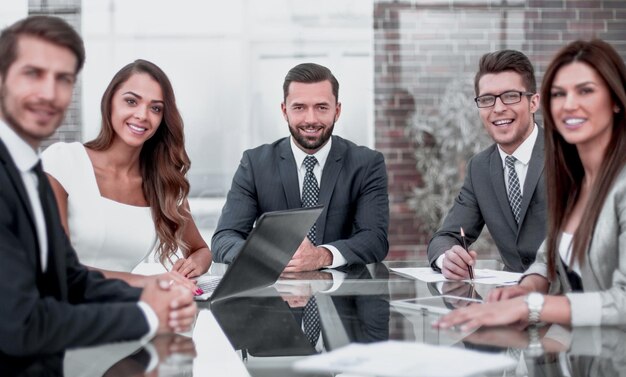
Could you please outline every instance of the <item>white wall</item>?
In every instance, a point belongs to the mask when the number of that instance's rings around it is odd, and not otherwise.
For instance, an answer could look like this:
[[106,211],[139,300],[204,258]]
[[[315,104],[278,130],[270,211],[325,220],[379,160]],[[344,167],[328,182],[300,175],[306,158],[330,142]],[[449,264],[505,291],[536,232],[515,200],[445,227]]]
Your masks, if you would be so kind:
[[205,196],[218,196],[226,194],[243,150],[288,135],[287,127],[280,113],[283,79],[288,69],[301,62],[311,61],[326,65],[334,72],[340,83],[340,100],[343,104],[342,116],[336,126],[336,133],[364,145],[373,146],[373,62],[372,5],[370,1],[348,0],[319,0],[315,2],[288,0],[242,0],[216,1],[187,0],[183,2],[164,0],[112,0],[86,1],[82,5],[82,26],[87,52],[87,61],[82,75],[83,93],[84,140],[92,139],[100,128],[99,106],[101,95],[114,73],[126,64],[137,58],[148,59],[160,66],[170,77],[185,121],[187,146],[192,162],[190,175],[193,193]]
[[3,28],[13,23],[18,20],[27,16],[28,12],[28,0],[12,0],[10,1],[3,1],[0,4],[0,28]]

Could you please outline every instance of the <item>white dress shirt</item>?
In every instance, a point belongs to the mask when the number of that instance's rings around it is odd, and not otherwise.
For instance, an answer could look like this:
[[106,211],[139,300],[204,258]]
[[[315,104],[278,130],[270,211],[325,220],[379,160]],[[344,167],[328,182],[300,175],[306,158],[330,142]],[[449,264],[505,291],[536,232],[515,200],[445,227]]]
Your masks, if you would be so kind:
[[[292,136],[290,138],[290,145],[296,163],[298,175],[299,189],[300,195],[302,191],[304,179],[306,172],[306,168],[304,165],[304,159],[309,155],[301,150],[295,143]],[[332,145],[332,138],[330,138],[328,142],[319,150],[315,154],[311,154],[317,159],[317,163],[314,167],[313,172],[321,189],[321,181],[322,173]],[[347,264],[347,261],[335,246],[329,245],[319,245],[329,250],[333,256],[332,264],[324,267],[331,268],[339,267]]]

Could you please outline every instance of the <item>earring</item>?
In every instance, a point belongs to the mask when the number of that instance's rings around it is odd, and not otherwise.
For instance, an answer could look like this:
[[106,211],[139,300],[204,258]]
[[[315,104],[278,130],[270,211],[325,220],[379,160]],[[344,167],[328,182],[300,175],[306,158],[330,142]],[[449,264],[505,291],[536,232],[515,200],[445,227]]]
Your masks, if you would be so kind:
[[616,114],[620,112],[621,110],[619,106],[615,105],[613,109],[614,113],[616,113]]

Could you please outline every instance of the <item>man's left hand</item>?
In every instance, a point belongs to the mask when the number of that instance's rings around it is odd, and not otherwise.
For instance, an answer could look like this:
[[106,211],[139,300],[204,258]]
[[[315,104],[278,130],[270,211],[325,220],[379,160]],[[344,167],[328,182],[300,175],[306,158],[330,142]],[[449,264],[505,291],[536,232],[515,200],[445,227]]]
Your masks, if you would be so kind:
[[317,247],[310,242],[306,237],[297,250],[285,269],[284,272],[289,272],[312,271],[331,265],[333,260],[332,253],[327,249],[323,247]]

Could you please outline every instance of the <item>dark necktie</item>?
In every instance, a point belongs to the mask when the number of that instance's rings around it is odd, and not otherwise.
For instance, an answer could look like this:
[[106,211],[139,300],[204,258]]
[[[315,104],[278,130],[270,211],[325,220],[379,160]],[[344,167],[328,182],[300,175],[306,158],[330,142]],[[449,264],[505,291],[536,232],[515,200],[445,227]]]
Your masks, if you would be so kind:
[[[301,199],[302,207],[310,207],[318,205],[319,192],[319,188],[317,180],[313,172],[313,167],[317,164],[317,160],[314,156],[308,155],[304,160],[304,164],[306,171],[303,183],[302,194]],[[312,243],[316,246],[316,225],[314,224],[308,232],[307,236]]]
[[48,256],[51,252],[50,247],[50,240],[52,235],[51,231],[53,222],[53,219],[51,214],[50,203],[48,199],[47,190],[48,189],[47,182],[47,178],[42,168],[41,160],[35,165],[32,169],[36,175],[38,180],[38,192],[46,226],[46,232],[48,241],[47,244]]
[[303,315],[303,321],[304,331],[312,346],[316,345],[319,338],[320,332],[320,323],[318,311],[318,306],[317,306],[315,297],[311,296],[304,308]]
[[520,219],[520,213],[522,197],[518,176],[516,172],[515,167],[516,158],[512,156],[505,156],[505,163],[508,170],[508,184],[509,188],[508,197],[511,208],[515,219],[518,224]]
[[[317,180],[313,172],[314,167],[317,163],[317,159],[313,156],[309,155],[304,160],[304,164],[306,171],[303,183],[301,202],[303,207],[311,207],[318,205],[319,192],[319,188]],[[320,321],[315,297],[311,296],[304,308],[303,315],[303,325],[305,334],[313,346],[316,346],[320,333]],[[307,235],[312,244],[316,245],[316,225],[314,224],[309,231]]]

